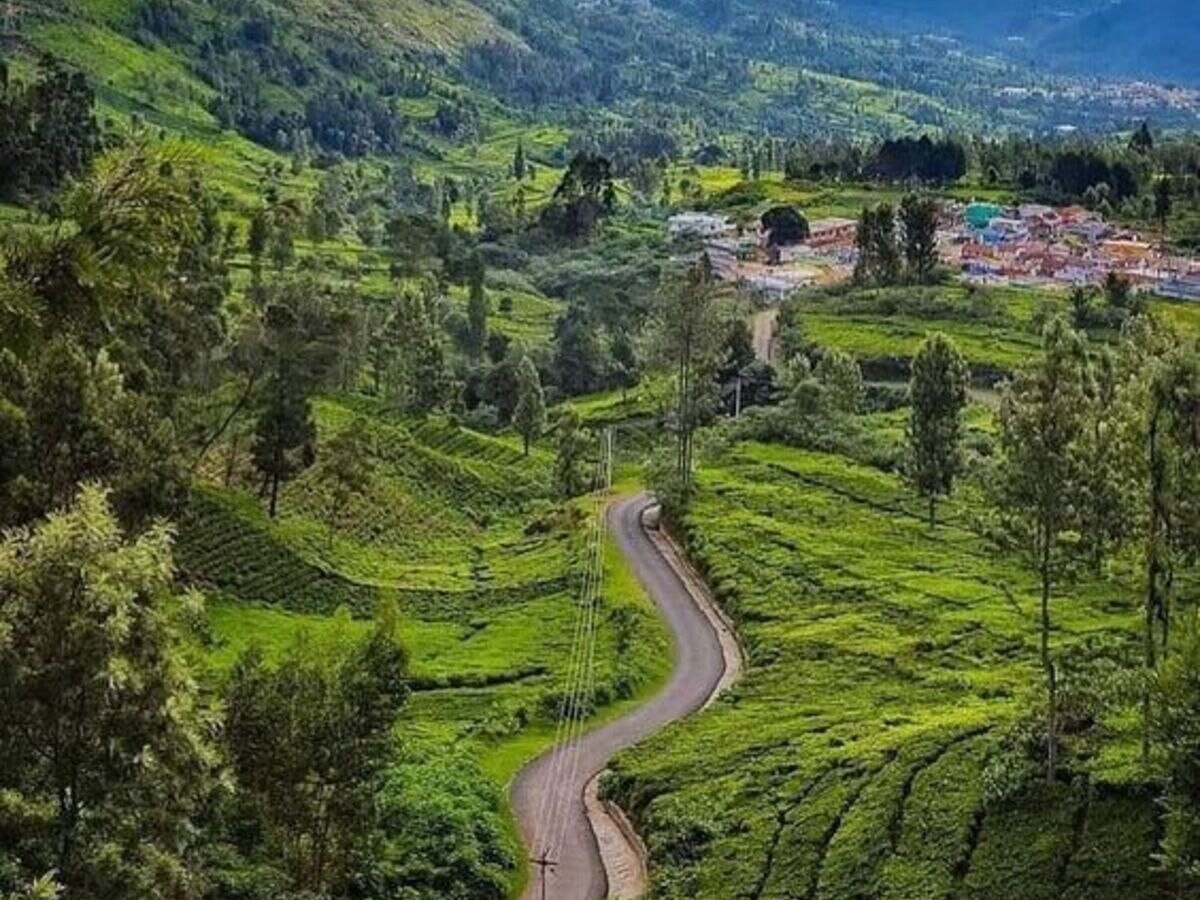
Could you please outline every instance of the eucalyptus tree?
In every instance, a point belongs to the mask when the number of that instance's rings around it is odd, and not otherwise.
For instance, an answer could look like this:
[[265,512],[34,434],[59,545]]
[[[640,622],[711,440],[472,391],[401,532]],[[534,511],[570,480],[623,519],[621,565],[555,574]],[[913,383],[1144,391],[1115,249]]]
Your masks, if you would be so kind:
[[1057,764],[1058,693],[1057,672],[1050,643],[1052,623],[1051,602],[1055,586],[1069,572],[1079,545],[1070,538],[1081,529],[1079,502],[1080,468],[1079,443],[1085,427],[1087,356],[1083,340],[1058,317],[1045,327],[1042,356],[1021,369],[1004,391],[999,418],[1000,458],[994,486],[996,519],[1002,539],[1024,555],[1038,575],[1040,586],[1040,655],[1047,685],[1047,779],[1054,780]]
[[722,307],[724,297],[716,282],[708,255],[704,255],[681,276],[675,276],[662,285],[654,322],[654,331],[660,360],[674,371],[676,383],[675,423],[677,432],[676,473],[684,499],[690,495],[694,461],[694,434],[713,400],[716,373],[722,361],[720,357],[728,332]]

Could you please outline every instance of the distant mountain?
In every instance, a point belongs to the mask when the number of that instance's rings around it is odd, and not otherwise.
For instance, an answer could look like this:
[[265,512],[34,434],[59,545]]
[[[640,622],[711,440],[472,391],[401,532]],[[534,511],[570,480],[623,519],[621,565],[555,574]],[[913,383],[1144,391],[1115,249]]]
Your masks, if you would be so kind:
[[903,34],[928,33],[954,36],[976,46],[1002,52],[1014,58],[1028,60],[1050,70],[1085,76],[1133,77],[1200,85],[1200,3],[1195,0],[834,0],[834,5],[847,20],[864,22]]
[[1084,16],[1073,20],[1045,37],[1036,46],[1036,57],[1057,69],[1068,69],[1102,75],[1132,76],[1200,85],[1200,3],[1195,0],[1119,0]]

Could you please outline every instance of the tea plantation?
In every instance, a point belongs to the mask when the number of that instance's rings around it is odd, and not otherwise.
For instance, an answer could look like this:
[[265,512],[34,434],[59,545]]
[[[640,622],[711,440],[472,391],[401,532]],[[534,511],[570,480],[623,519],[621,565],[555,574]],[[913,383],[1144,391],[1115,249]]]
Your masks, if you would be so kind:
[[[750,656],[746,678],[714,710],[660,735],[621,758],[606,788],[629,808],[649,844],[655,898],[914,898],[1090,898],[1152,898],[1163,890],[1150,871],[1156,820],[1153,800],[1139,790],[1135,722],[1106,720],[1103,750],[1070,736],[1074,780],[1050,785],[1025,771],[1015,779],[1005,747],[1023,715],[1038,705],[1035,584],[1030,575],[983,540],[969,499],[949,504],[943,525],[931,530],[910,490],[893,475],[835,456],[744,442],[701,471],[699,493],[684,524],[689,551],[738,625]],[[1137,595],[1112,581],[1083,582],[1055,602],[1054,645],[1071,677],[1085,683],[1088,675],[1072,663],[1086,654],[1093,666],[1136,659]]]
[[[219,679],[253,642],[272,657],[302,638],[318,653],[326,641],[370,631],[370,616],[380,598],[394,598],[400,611],[399,633],[410,655],[410,697],[400,724],[400,742],[416,783],[437,784],[436,796],[483,791],[488,816],[471,827],[498,830],[508,846],[507,871],[515,890],[521,880],[521,857],[502,792],[519,767],[553,740],[553,723],[572,650],[577,580],[581,577],[586,527],[598,501],[589,497],[562,507],[554,500],[550,483],[550,456],[538,448],[526,459],[514,443],[473,433],[442,419],[400,419],[359,400],[326,398],[314,405],[321,443],[347,428],[361,429],[371,450],[369,487],[346,508],[334,508],[321,467],[314,467],[286,488],[277,520],[270,520],[251,490],[201,484],[180,527],[176,553],[184,577],[209,595],[207,655]],[[664,628],[613,545],[606,550],[607,583],[597,640],[596,703],[605,718],[637,702],[664,677],[671,658]],[[423,768],[436,760],[455,760],[450,772],[429,774]]]

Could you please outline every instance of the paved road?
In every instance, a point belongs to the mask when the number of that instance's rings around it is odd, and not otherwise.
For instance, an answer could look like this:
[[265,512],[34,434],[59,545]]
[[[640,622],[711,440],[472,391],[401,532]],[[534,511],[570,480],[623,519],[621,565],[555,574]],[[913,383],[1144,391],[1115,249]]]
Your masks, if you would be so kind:
[[[587,819],[582,798],[587,782],[605,768],[611,757],[665,726],[703,707],[720,683],[725,670],[721,644],[709,618],[700,610],[673,569],[665,561],[641,528],[641,515],[652,503],[645,495],[616,503],[609,511],[610,528],[626,560],[667,621],[675,641],[675,669],[663,690],[645,705],[581,739],[578,769],[569,786],[565,839],[556,853],[558,868],[547,877],[547,900],[604,900],[608,884],[594,835]],[[527,850],[536,838],[539,801],[550,788],[551,750],[523,769],[512,787],[512,799]],[[538,898],[536,870],[526,898]],[[541,847],[530,850],[541,854]]]

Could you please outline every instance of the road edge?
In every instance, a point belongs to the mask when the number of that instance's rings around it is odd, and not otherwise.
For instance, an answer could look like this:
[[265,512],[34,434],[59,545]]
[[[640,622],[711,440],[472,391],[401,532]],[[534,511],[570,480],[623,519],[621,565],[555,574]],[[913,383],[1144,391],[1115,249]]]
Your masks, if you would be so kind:
[[[585,785],[584,804],[588,820],[598,847],[608,887],[606,893],[609,900],[638,900],[649,887],[648,869],[649,855],[644,842],[623,809],[615,802],[599,799],[599,783],[608,770],[603,770]],[[707,710],[741,677],[745,669],[745,654],[732,620],[713,598],[708,586],[674,539],[660,527],[647,524],[648,515],[660,506],[652,504],[640,513],[639,526],[659,554],[683,584],[689,596],[713,628],[721,648],[724,672],[702,708]]]

